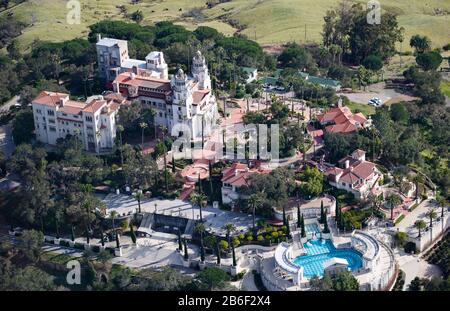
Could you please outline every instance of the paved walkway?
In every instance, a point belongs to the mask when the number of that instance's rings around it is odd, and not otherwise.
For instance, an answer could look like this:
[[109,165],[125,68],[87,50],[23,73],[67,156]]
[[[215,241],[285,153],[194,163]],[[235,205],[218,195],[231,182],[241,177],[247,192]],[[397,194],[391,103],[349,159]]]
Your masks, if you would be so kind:
[[255,284],[254,280],[254,276],[251,270],[249,270],[244,276],[239,285],[241,286],[237,287],[241,289],[241,290],[252,291],[258,291],[258,289]]
[[[430,209],[435,208],[439,217],[441,214],[441,208],[437,204],[435,200],[425,200],[417,207],[410,213],[408,213],[405,217],[396,227],[399,231],[407,232],[411,236],[416,237],[418,234],[418,229],[414,228],[414,224],[416,220],[420,219],[424,220],[427,224],[428,227],[429,223],[429,218],[425,215]],[[450,213],[446,213],[446,217],[450,217]]]
[[442,276],[442,272],[440,270],[438,266],[430,264],[426,261],[422,259],[417,255],[408,255],[401,251],[400,252],[396,251],[397,259],[398,265],[399,263],[399,268],[405,272],[405,281],[404,290],[406,290],[411,282],[415,277],[426,278],[430,278],[434,276]]
[[[233,223],[236,228],[235,234],[246,232],[252,225],[252,216],[248,214],[226,211],[210,207],[202,208],[202,215],[206,228],[211,231],[221,235],[225,235],[225,231],[221,228],[228,223]],[[141,212],[154,213],[161,214],[198,220],[200,217],[200,212],[198,207],[186,202],[179,200],[167,200],[149,199],[141,202]],[[121,194],[109,194],[102,200],[106,203],[108,212],[115,210],[121,215],[125,216],[134,213],[138,208],[138,203],[133,197]],[[260,219],[257,216],[256,220]]]

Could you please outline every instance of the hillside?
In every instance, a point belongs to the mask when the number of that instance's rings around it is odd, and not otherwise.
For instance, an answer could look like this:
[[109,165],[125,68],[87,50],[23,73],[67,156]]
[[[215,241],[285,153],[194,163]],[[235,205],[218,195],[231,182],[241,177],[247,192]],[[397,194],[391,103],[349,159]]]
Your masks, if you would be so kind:
[[[332,8],[341,0],[232,0],[207,9],[205,4],[206,0],[140,0],[139,4],[132,5],[130,0],[81,0],[81,25],[69,25],[66,21],[66,15],[68,11],[65,0],[29,0],[8,10],[31,25],[19,39],[24,48],[35,39],[58,41],[86,35],[90,24],[103,19],[127,19],[124,9],[130,14],[140,9],[144,16],[143,24],[148,24],[163,20],[171,20],[192,30],[199,25],[211,26],[226,34],[230,34],[239,31],[262,44],[275,44],[290,41],[305,42],[305,24],[306,26],[306,42],[320,41],[323,21],[323,17],[327,10]],[[383,9],[397,13],[400,25],[404,27],[406,42],[414,34],[418,33],[429,36],[435,46],[442,46],[447,43],[450,36],[450,0],[380,0]],[[409,45],[405,42],[402,49],[408,49]],[[4,10],[1,15],[7,14]]]

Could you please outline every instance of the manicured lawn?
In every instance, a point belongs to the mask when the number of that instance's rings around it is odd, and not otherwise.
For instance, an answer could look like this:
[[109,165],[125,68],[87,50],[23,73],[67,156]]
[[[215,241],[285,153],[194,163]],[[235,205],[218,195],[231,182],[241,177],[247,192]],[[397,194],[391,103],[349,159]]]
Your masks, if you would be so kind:
[[375,108],[372,106],[366,104],[362,104],[353,102],[351,102],[346,105],[348,106],[353,113],[360,112],[361,112],[366,116],[372,115],[375,114]]
[[[143,0],[138,4],[134,5],[128,0],[117,0],[113,1],[101,0],[80,0],[81,6],[81,23],[77,25],[71,25],[67,23],[66,16],[69,11],[66,7],[66,1],[43,0],[30,0],[23,4],[11,9],[14,14],[21,17],[32,26],[26,29],[20,39],[21,44],[25,48],[35,39],[57,41],[86,36],[89,25],[103,19],[121,20],[126,19],[118,7],[123,5],[129,14],[139,9],[144,13],[144,19],[143,24],[151,24],[158,21],[169,20],[185,25],[190,29],[194,29],[199,25],[205,25],[213,27],[226,34],[231,34],[236,30],[226,22],[226,18],[235,20],[246,28],[241,32],[262,44],[270,44],[283,43],[288,41],[305,42],[305,24],[306,26],[306,42],[320,42],[323,22],[323,17],[327,11],[336,6],[341,0],[235,0],[223,3],[207,10],[204,0]],[[409,50],[409,38],[415,34],[426,35],[431,38],[433,45],[441,47],[448,42],[450,35],[450,29],[448,25],[448,15],[434,15],[434,9],[439,8],[445,11],[450,11],[450,2],[438,0],[429,0],[425,2],[420,0],[398,0],[394,2],[389,0],[380,0],[383,9],[398,14],[399,25],[405,27],[405,39],[403,45],[403,50]],[[203,18],[198,19],[182,17],[182,14],[187,12],[193,8],[203,8]]]
[[403,214],[396,220],[394,225],[396,225],[400,223],[405,217],[405,215]]
[[448,97],[450,97],[450,81],[442,81],[440,85],[440,89],[443,94]]
[[69,261],[73,259],[74,259],[74,257],[67,254],[60,254],[51,252],[47,252],[42,255],[42,260],[58,264],[64,265]]

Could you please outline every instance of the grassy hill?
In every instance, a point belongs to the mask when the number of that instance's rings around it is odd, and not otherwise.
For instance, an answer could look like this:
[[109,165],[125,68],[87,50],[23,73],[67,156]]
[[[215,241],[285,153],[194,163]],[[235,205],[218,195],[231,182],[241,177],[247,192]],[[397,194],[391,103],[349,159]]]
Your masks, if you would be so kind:
[[[200,25],[211,26],[226,34],[231,34],[238,30],[249,37],[254,38],[261,44],[276,44],[288,41],[305,42],[305,24],[306,26],[306,42],[320,41],[324,14],[341,0],[235,0],[217,5],[209,9],[205,7],[206,0],[141,0],[139,4],[133,5],[130,0],[80,0],[81,6],[81,25],[69,25],[66,21],[67,10],[65,0],[30,0],[9,9],[16,15],[20,17],[31,25],[20,38],[21,45],[25,48],[35,39],[58,41],[87,35],[89,25],[103,19],[127,19],[120,6],[123,6],[129,14],[139,9],[144,13],[144,24],[150,24],[157,21],[170,20],[183,25],[190,29],[194,29]],[[398,13],[400,25],[404,27],[406,41],[414,34],[418,33],[429,36],[435,46],[442,46],[448,42],[450,37],[450,14],[450,0],[380,0],[383,9]],[[409,49],[409,43],[405,41],[402,49]],[[351,0],[353,2],[367,2]]]

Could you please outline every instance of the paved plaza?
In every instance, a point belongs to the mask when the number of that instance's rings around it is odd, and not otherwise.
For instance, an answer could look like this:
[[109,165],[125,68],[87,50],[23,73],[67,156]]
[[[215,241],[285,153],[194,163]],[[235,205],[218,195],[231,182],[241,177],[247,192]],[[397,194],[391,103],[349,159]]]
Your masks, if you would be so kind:
[[[221,210],[217,208],[207,207],[202,209],[202,216],[207,230],[223,236],[226,232],[221,228],[228,223],[232,223],[236,228],[235,234],[239,234],[247,231],[252,225],[252,215]],[[200,212],[198,207],[186,202],[179,200],[169,200],[147,199],[141,202],[141,212],[154,213],[183,218],[198,220],[200,219]],[[124,216],[134,214],[138,209],[138,202],[131,196],[120,194],[110,194],[103,198],[103,200],[107,206],[107,212],[116,211],[119,215]]]

